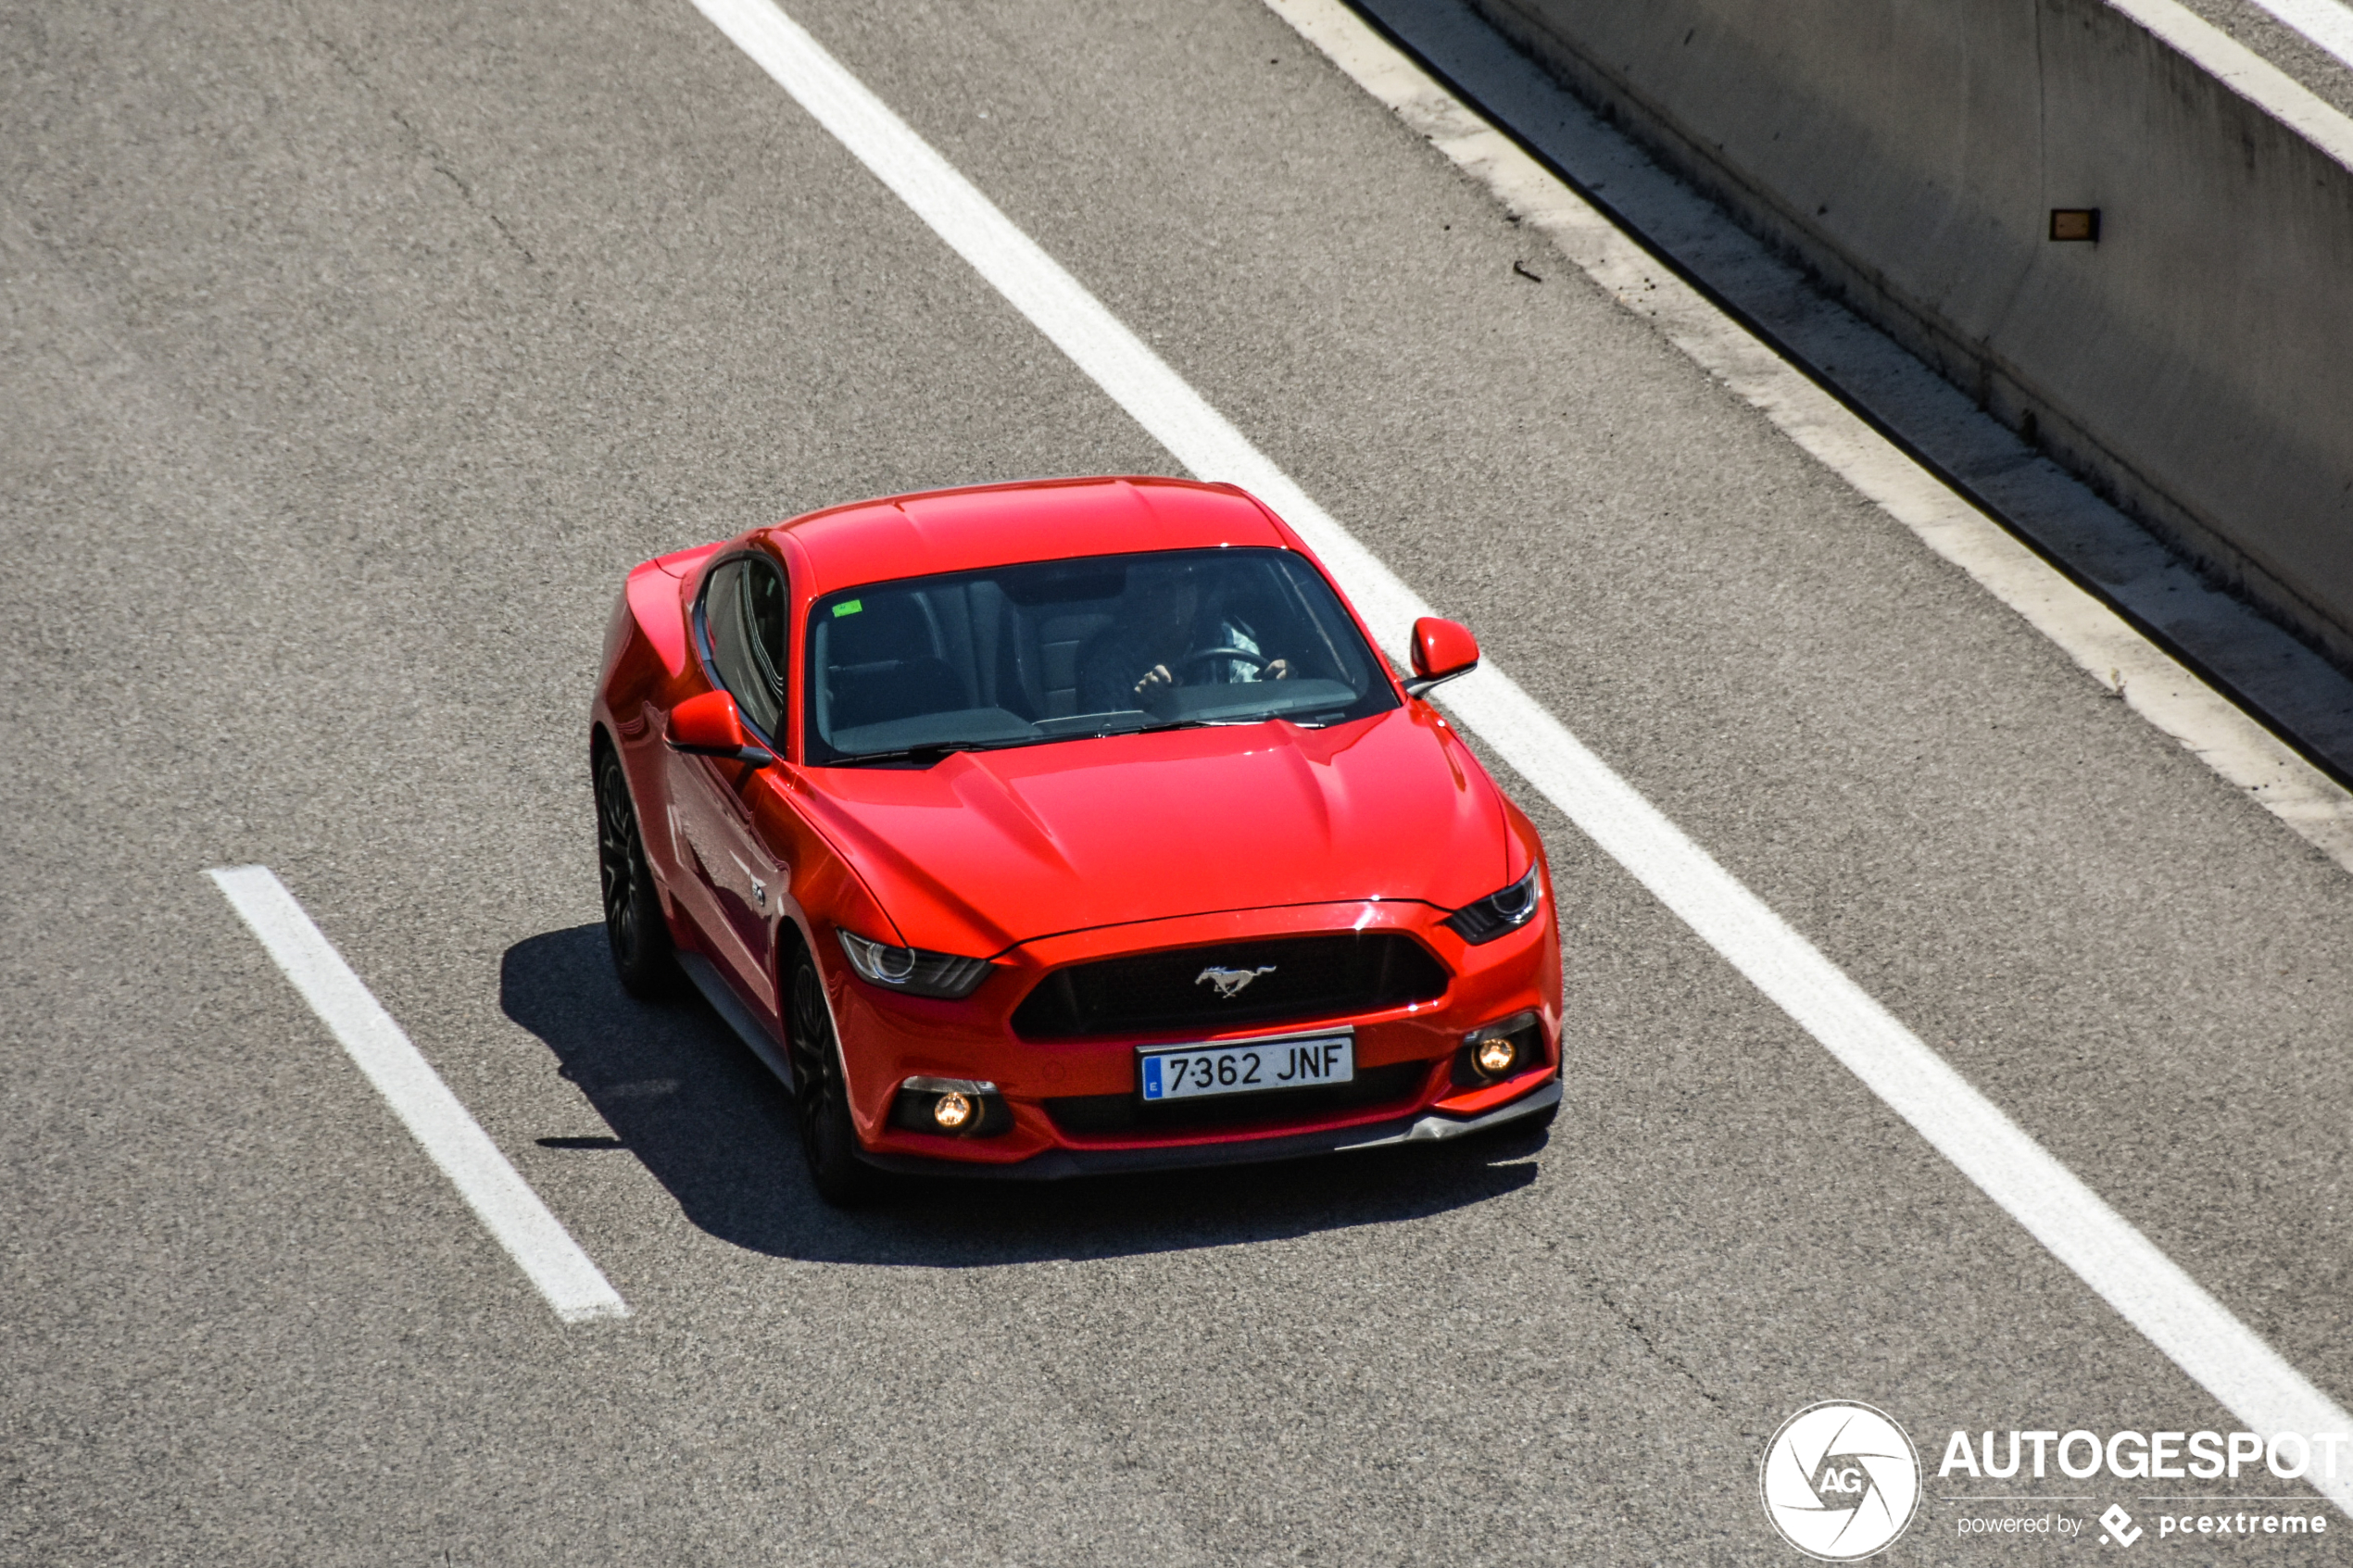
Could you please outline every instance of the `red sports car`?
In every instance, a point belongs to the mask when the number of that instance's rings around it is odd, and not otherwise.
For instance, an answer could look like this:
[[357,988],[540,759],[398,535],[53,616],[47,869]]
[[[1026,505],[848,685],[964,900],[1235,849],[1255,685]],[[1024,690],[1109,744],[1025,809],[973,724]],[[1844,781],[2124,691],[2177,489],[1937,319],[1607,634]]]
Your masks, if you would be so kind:
[[1470,633],[1436,618],[1416,624],[1412,679],[1399,682],[1317,560],[1278,517],[1239,488],[1156,479],[1096,479],[944,490],[831,508],[636,567],[612,616],[590,728],[604,905],[614,961],[632,992],[660,991],[680,967],[792,1090],[814,1185],[829,1202],[854,1201],[877,1170],[1042,1177],[1299,1155],[1447,1137],[1554,1114],[1560,1097],[1561,964],[1541,839],[1421,694],[1478,662]]

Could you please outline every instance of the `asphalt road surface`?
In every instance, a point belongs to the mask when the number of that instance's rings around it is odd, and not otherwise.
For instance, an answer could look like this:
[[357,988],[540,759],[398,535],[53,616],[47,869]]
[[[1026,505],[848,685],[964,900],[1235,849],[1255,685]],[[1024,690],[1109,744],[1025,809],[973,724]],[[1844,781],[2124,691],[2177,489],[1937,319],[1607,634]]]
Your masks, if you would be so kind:
[[[1176,471],[1172,458],[685,0],[135,7],[57,0],[0,14],[0,635],[7,651],[0,793],[0,1560],[17,1563],[1791,1562],[1757,1502],[1757,1460],[1782,1420],[1816,1399],[1868,1399],[1905,1422],[1932,1471],[1919,1517],[1889,1561],[1985,1562],[2099,1546],[1961,1540],[1934,1462],[1951,1429],[2233,1429],[2237,1422],[1533,791],[1563,899],[1568,1100],[1550,1139],[1035,1189],[930,1186],[854,1217],[815,1203],[780,1090],[700,1005],[640,1006],[613,984],[598,921],[584,720],[606,614],[631,563],[824,504],[911,488],[1055,473]],[[792,0],[791,14],[1412,587],[1461,620],[1540,702],[2322,1391],[2347,1396],[2353,883],[1586,282],[1255,0]],[[203,873],[248,861],[273,869],[631,1307],[627,1319],[561,1323],[412,1141]],[[2337,1523],[2327,1540],[2233,1540],[2230,1554],[2334,1562],[2353,1522],[2259,1471],[2236,1488]],[[2102,1478],[2078,1514],[2149,1489]]]

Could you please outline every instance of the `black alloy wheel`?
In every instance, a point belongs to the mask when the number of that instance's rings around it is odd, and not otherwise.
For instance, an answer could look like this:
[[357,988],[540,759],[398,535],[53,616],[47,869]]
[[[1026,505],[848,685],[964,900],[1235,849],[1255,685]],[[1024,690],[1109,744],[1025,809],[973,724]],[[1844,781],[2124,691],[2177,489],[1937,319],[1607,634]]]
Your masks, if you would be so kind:
[[877,1173],[858,1158],[858,1144],[830,1015],[823,995],[823,983],[813,959],[804,948],[797,953],[789,982],[788,1028],[798,1128],[812,1183],[824,1202],[837,1208],[852,1208],[874,1197],[878,1185]]
[[648,861],[624,773],[616,752],[608,748],[599,751],[595,770],[599,868],[605,924],[613,963],[623,988],[634,996],[651,999],[672,991],[677,975],[673,946]]

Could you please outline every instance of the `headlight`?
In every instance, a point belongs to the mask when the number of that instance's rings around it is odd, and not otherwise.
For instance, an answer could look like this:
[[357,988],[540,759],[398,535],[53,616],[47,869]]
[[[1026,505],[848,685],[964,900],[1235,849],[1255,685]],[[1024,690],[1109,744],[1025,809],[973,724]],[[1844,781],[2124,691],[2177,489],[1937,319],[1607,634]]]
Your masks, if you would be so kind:
[[1523,879],[1459,909],[1442,922],[1471,945],[1485,944],[1526,924],[1535,915],[1541,899],[1541,862],[1532,864]]
[[977,987],[991,967],[989,960],[885,945],[837,927],[837,935],[850,965],[862,978],[887,988],[923,997],[955,999],[967,996]]

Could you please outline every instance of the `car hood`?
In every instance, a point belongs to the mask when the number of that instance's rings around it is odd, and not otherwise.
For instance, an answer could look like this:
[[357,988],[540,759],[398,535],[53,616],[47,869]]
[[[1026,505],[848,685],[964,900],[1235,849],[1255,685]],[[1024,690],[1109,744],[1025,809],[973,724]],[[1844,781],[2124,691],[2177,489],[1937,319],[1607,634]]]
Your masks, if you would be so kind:
[[1273,906],[1374,899],[1416,899],[1453,909],[1491,892],[1508,879],[1509,843],[1500,795],[1474,759],[1430,711],[1416,706],[1322,731],[1277,722],[1062,742],[1003,751],[954,754],[929,769],[811,769],[812,811],[912,946],[986,955],[1046,935],[1135,922]]

